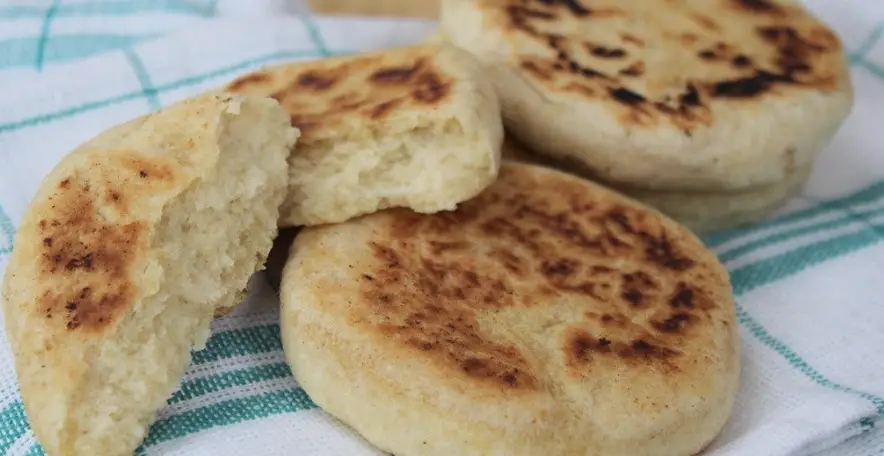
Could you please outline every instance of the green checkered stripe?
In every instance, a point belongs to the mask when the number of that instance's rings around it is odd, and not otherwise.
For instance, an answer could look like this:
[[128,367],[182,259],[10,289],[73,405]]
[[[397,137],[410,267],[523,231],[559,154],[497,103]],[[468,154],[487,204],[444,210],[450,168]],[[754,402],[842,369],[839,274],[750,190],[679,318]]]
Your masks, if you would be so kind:
[[[884,209],[868,209],[884,199],[884,180],[841,197],[821,202],[811,207],[766,220],[751,227],[716,233],[704,239],[725,262],[749,257],[763,249],[790,241],[810,233],[830,231],[858,220],[864,222],[864,229],[837,235],[730,269],[737,302],[737,317],[746,332],[787,361],[795,370],[820,387],[860,397],[873,405],[877,413],[859,420],[856,426],[865,431],[870,431],[884,414],[884,397],[831,380],[771,332],[740,304],[740,297],[755,289],[797,274],[806,269],[881,242],[884,223],[875,221]],[[203,351],[194,353],[191,371],[234,359],[259,358],[265,361],[185,380],[167,403],[172,409],[193,399],[230,389],[246,389],[251,386],[274,384],[273,388],[251,388],[255,393],[192,408],[184,407],[180,413],[172,413],[155,422],[139,452],[158,444],[215,427],[315,408],[315,404],[294,382],[283,357],[278,324],[268,321],[240,328],[216,331]],[[55,122],[97,109],[135,99],[145,99],[154,107],[160,106],[158,95],[219,78],[226,78],[260,66],[292,59],[316,58],[349,52],[327,48],[315,24],[305,16],[304,21],[314,42],[314,50],[309,52],[272,52],[230,65],[159,85],[153,85],[134,51],[114,40],[92,49],[105,50],[117,46],[124,51],[142,86],[139,90],[0,125],[0,134],[27,129],[37,125]],[[16,400],[0,412],[0,453],[4,453],[29,430],[22,403]],[[146,2],[102,2],[101,14],[131,14],[141,8],[183,8],[187,13],[208,14],[210,10],[186,6],[184,2]],[[866,58],[884,31],[881,23],[851,56],[851,66],[884,80],[884,68]],[[0,265],[11,251],[15,227],[0,205]],[[53,17],[62,14],[84,14],[83,3],[66,7],[58,0],[51,9],[42,9],[48,30]],[[38,14],[38,8],[0,8],[0,28],[4,18]],[[47,60],[45,47],[50,41],[47,36],[41,36],[34,63]],[[731,241],[752,238],[736,248],[724,249]],[[43,450],[35,443],[26,454],[42,456]],[[776,234],[758,236],[766,231]]]
[[105,0],[78,1],[74,0],[48,0],[42,1],[28,0],[19,3],[9,3],[0,7],[0,35],[5,25],[8,30],[16,23],[33,23],[33,32],[25,36],[0,36],[0,66],[0,71],[13,68],[31,68],[41,71],[46,65],[79,59],[103,52],[128,48],[139,42],[157,36],[166,30],[161,20],[157,21],[157,29],[153,31],[148,29],[139,34],[95,31],[75,33],[52,32],[58,20],[92,18],[105,18],[109,21],[152,13],[159,18],[189,17],[210,18],[216,15],[217,0],[127,0],[123,1]]

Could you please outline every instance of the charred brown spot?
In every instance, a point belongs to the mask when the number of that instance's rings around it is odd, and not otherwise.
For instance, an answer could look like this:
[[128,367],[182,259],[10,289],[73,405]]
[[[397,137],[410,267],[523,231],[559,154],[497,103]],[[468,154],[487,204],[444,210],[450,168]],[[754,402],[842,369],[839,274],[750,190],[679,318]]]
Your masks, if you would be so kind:
[[631,34],[626,33],[622,33],[621,37],[624,42],[639,46],[643,46],[645,42],[641,39]]
[[550,12],[528,8],[526,7],[513,6],[519,9],[519,14],[524,17],[533,19],[548,20],[556,19],[556,15]]
[[372,119],[379,119],[385,116],[398,107],[402,102],[400,99],[393,99],[381,103],[377,105],[371,110],[370,115]]
[[634,290],[625,290],[621,293],[621,297],[632,304],[632,305],[636,306],[640,304],[642,300],[642,295],[640,291]]
[[449,93],[451,83],[443,82],[441,78],[435,73],[424,73],[419,76],[417,82],[417,86],[411,94],[417,100],[424,103],[433,103],[442,99]]
[[370,81],[382,84],[401,84],[409,82],[424,66],[424,61],[419,59],[416,63],[410,66],[404,66],[381,69],[373,72],[369,78]]
[[495,260],[509,272],[518,276],[523,276],[526,272],[526,267],[525,260],[508,249],[501,247],[493,250],[490,257]]
[[589,51],[591,55],[601,58],[620,58],[624,57],[628,54],[624,49],[616,48],[612,48],[601,46],[596,46],[588,45]]
[[[457,367],[467,376],[482,382],[518,389],[533,389],[537,387],[537,379],[529,373],[528,365],[520,353],[513,347],[490,340],[479,329],[476,310],[514,305],[512,292],[507,284],[499,275],[488,272],[484,273],[465,266],[462,262],[448,260],[470,254],[465,251],[470,245],[467,241],[446,241],[438,240],[421,247],[414,244],[391,244],[373,243],[371,247],[378,266],[370,277],[360,282],[363,295],[374,308],[369,315],[392,338],[425,353],[435,362]],[[426,223],[432,216],[418,218]],[[394,292],[396,299],[389,299]]]
[[652,323],[653,327],[659,331],[665,333],[678,333],[682,332],[685,326],[691,321],[692,317],[686,313],[681,312],[674,314],[662,321],[656,321]]
[[603,314],[599,319],[603,327],[608,328],[623,328],[627,325],[628,320],[626,316],[622,314]]
[[680,353],[675,350],[653,344],[643,339],[639,339],[632,342],[629,347],[622,350],[620,355],[626,358],[638,357],[641,358],[669,358],[677,355]]
[[431,246],[431,250],[434,255],[439,255],[449,251],[460,251],[468,249],[471,245],[469,243],[462,241],[449,242],[443,241],[431,241],[430,246]]
[[739,68],[743,68],[748,67],[752,65],[752,61],[747,55],[739,54],[733,58],[732,62],[735,67]]
[[653,299],[656,293],[658,286],[650,276],[644,272],[638,271],[630,273],[623,274],[621,278],[621,297],[635,308],[649,303],[649,299]]
[[692,84],[688,84],[686,88],[684,93],[680,95],[679,100],[681,105],[686,107],[693,106],[699,106],[701,103],[699,92],[696,87]]
[[609,95],[617,101],[623,104],[631,106],[641,104],[646,101],[645,97],[633,91],[623,87],[618,87],[616,88],[609,89]]
[[569,60],[567,63],[568,69],[570,72],[575,73],[580,73],[580,72],[582,68],[580,64],[573,60]]
[[693,260],[683,256],[677,252],[675,248],[665,234],[658,237],[646,236],[645,239],[646,245],[645,252],[648,259],[665,268],[679,271],[683,271],[691,268],[694,264]]
[[645,70],[645,65],[643,61],[639,61],[623,69],[618,72],[622,75],[635,77],[643,75]]
[[540,66],[537,62],[531,61],[523,61],[520,66],[523,69],[527,71],[536,77],[543,80],[552,80],[552,73],[545,69]]
[[699,52],[698,55],[701,59],[706,60],[716,60],[720,58],[719,54],[714,50],[710,49],[706,49]]
[[692,14],[691,17],[700,27],[710,31],[717,31],[719,28],[717,24],[712,19],[707,16],[699,14]]
[[602,73],[592,69],[588,68],[580,68],[579,72],[583,77],[588,78],[600,78],[607,79],[607,77]]
[[780,15],[784,12],[780,7],[770,0],[732,0],[737,8],[748,12]]
[[559,49],[560,57],[562,54],[567,55],[564,51],[559,48],[564,38],[562,35],[551,33],[546,34],[547,44],[552,48]]
[[699,39],[699,36],[695,34],[691,33],[682,33],[679,37],[679,38],[682,42],[683,43],[688,45],[696,43]]
[[137,183],[139,186],[146,185],[154,187],[167,185],[173,182],[176,175],[176,173],[171,160],[155,157],[148,158],[134,153],[125,156],[121,155],[108,158],[114,166],[118,166],[127,172],[129,172],[145,181]]
[[557,277],[568,276],[574,273],[577,269],[578,263],[574,261],[565,259],[561,259],[556,261],[547,261],[541,264],[541,271],[545,276],[552,277]]
[[70,185],[70,178],[64,178],[59,184],[59,188],[62,189],[67,189]]
[[559,0],[558,3],[563,5],[574,15],[578,17],[582,17],[590,15],[590,10],[582,6],[581,2],[578,0]]
[[680,355],[678,351],[648,341],[644,339],[638,339],[628,342],[622,342],[610,339],[604,336],[594,336],[584,329],[572,328],[566,337],[566,344],[565,349],[567,362],[574,367],[590,363],[595,357],[604,358],[612,357],[619,358],[625,361],[634,360],[650,361],[656,359],[664,362],[670,358]]
[[693,289],[689,288],[684,282],[679,283],[675,292],[668,303],[674,308],[684,308],[691,309],[695,307],[694,300],[694,293]]
[[296,81],[297,86],[302,88],[322,91],[330,89],[337,81],[336,77],[332,75],[324,75],[317,71],[308,71],[299,76]]
[[257,72],[238,78],[228,85],[227,90],[232,92],[236,92],[243,89],[246,86],[256,84],[265,83],[271,79],[271,75],[261,72]]
[[836,44],[827,40],[823,43],[818,43],[802,37],[795,29],[787,26],[758,27],[758,33],[764,40],[777,48],[778,56],[775,63],[784,75],[789,76],[799,73],[806,73],[812,70],[811,61],[814,55],[818,55],[828,51]]
[[751,76],[721,81],[713,84],[711,88],[712,96],[723,98],[748,98],[755,97],[770,90],[777,83],[788,83],[793,81],[792,77],[770,73],[759,69],[755,74]]
[[591,358],[593,352],[606,352],[610,351],[611,341],[603,337],[595,337],[583,330],[577,330],[570,338],[566,351],[570,356],[572,360],[581,363],[587,363]]
[[93,257],[91,253],[89,253],[79,258],[73,258],[69,259],[65,265],[65,270],[71,271],[77,269],[84,269],[88,271],[93,269]]
[[562,6],[575,16],[580,17],[584,17],[590,15],[591,11],[582,5],[579,0],[536,0],[540,3],[549,6]]
[[89,182],[71,179],[68,187],[59,190],[52,200],[57,218],[40,224],[43,241],[40,247],[38,277],[42,283],[52,283],[56,285],[40,293],[39,304],[49,319],[53,315],[63,315],[64,326],[69,330],[99,330],[117,318],[131,302],[135,292],[131,270],[136,264],[146,238],[146,230],[141,223],[109,223],[96,213],[96,197],[88,191]]

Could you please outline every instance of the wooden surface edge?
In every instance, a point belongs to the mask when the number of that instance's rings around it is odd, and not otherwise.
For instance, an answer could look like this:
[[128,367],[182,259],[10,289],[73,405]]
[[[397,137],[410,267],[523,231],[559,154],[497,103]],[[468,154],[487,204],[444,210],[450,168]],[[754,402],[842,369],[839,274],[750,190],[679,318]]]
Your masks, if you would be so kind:
[[439,0],[307,0],[314,14],[337,15],[348,15],[381,17],[426,18],[434,19],[438,17]]

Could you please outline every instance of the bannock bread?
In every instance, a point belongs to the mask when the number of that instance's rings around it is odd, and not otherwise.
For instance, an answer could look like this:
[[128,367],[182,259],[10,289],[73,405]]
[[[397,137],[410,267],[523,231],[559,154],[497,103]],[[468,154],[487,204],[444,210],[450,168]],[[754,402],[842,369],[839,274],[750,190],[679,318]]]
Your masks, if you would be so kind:
[[338,222],[389,207],[407,207],[415,211],[428,213],[454,209],[457,204],[476,195],[497,177],[503,133],[498,100],[479,63],[469,54],[449,44],[401,47],[377,52],[283,65],[246,75],[230,83],[227,90],[275,97],[289,111],[292,123],[303,132],[296,151],[290,156],[290,190],[283,208],[283,226],[296,226]]
[[[802,189],[813,170],[813,165],[805,165],[786,176],[783,181],[773,184],[756,186],[744,189],[728,191],[652,190],[610,182],[595,180],[607,187],[654,207],[690,229],[696,234],[702,235],[751,224],[769,216],[781,208]],[[510,135],[506,135],[502,149],[502,158],[546,166],[592,180],[593,176],[582,164],[572,159],[554,159],[547,155],[539,154],[528,150]]]
[[276,100],[221,93],[206,93],[106,130],[65,156],[42,183],[21,222],[3,284],[2,297],[6,330],[13,352],[23,402],[35,436],[49,456],[111,456],[132,454],[189,363],[191,349],[204,346],[214,312],[239,304],[250,276],[262,266],[276,234],[279,210],[287,188],[286,159],[298,133]]
[[687,456],[696,454],[715,438],[731,414],[740,371],[738,329],[728,272],[691,232],[654,210],[586,180],[543,167],[504,161],[497,182],[453,212],[423,215],[400,209],[384,211],[337,225],[305,228],[296,238],[283,275],[281,328],[284,351],[298,382],[319,406],[349,425],[382,450],[399,455],[499,455]]
[[611,187],[624,194],[656,208],[690,229],[696,234],[701,235],[750,225],[773,215],[799,193],[806,183],[813,169],[811,165],[805,165],[785,177],[783,181],[775,184],[754,187],[735,192],[663,191],[648,190],[634,187],[617,186]]
[[780,183],[796,170],[810,165],[835,134],[851,110],[854,94],[842,43],[832,30],[793,0],[616,0],[527,2],[516,0],[442,0],[441,35],[454,44],[475,54],[484,65],[498,92],[506,129],[532,149],[559,159],[568,158],[584,163],[599,179],[657,190],[731,190]]

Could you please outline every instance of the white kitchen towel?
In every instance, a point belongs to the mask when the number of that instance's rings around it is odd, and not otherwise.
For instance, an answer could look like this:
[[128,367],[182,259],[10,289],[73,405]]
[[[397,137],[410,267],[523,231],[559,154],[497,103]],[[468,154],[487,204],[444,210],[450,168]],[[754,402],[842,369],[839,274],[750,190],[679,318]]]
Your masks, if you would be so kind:
[[[853,114],[821,158],[810,183],[785,211],[753,227],[714,234],[705,239],[729,268],[736,293],[743,348],[742,383],[733,417],[708,455],[784,456],[820,453],[829,456],[870,456],[884,453],[884,286],[884,164],[878,107],[884,105],[884,40],[878,42],[884,22],[884,4],[862,1],[809,0],[808,5],[837,29],[851,53],[857,102]],[[27,73],[0,75],[0,271],[5,268],[14,230],[42,177],[74,146],[112,125],[221,84],[260,66],[418,42],[435,24],[424,21],[283,17],[254,8],[250,14],[193,15],[156,38],[140,38],[135,45],[108,46],[105,51],[29,69]],[[248,302],[232,315],[217,321],[207,348],[193,354],[193,364],[153,426],[139,453],[181,455],[361,455],[378,453],[349,430],[319,410],[293,380],[280,350],[275,296],[257,275]],[[30,431],[19,399],[9,346],[0,339],[0,454],[43,454]],[[0,31],[5,28],[4,9],[23,2],[0,2]],[[116,1],[70,2],[74,4],[125,4],[138,2]],[[9,71],[23,70],[34,62],[8,66]],[[0,65],[8,59],[0,36]],[[57,12],[69,2],[56,2]]]
[[0,0],[0,83],[7,79],[27,77],[58,64],[85,58],[97,53],[130,47],[141,41],[158,37],[173,31],[189,27],[204,20],[231,17],[267,17],[283,14],[298,14],[308,12],[308,7],[304,0],[13,0]]

